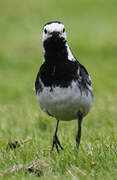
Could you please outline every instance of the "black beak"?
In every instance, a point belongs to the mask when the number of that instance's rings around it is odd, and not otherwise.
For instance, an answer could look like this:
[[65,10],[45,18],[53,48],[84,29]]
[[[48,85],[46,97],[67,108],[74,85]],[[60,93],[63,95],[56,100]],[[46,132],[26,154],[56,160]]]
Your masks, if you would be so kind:
[[58,31],[54,31],[53,33],[52,31],[52,37],[57,38],[58,37],[60,33]]

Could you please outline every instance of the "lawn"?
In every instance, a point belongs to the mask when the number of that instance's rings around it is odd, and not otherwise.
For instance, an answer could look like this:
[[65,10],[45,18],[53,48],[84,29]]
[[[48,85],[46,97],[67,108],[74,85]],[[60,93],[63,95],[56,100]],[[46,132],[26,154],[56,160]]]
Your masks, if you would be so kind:
[[[113,180],[117,179],[117,1],[113,0],[104,2],[103,0],[83,0],[61,1],[51,0],[19,0],[1,0],[0,3],[0,179],[11,180],[19,179],[26,180],[34,179],[49,180],[55,179],[60,180],[71,180],[83,179],[88,180],[92,179],[96,180],[100,179]],[[64,150],[59,153],[55,150],[51,152],[52,139],[56,124],[56,120],[48,116],[42,112],[38,105],[35,94],[33,90],[36,76],[43,59],[42,36],[42,30],[45,23],[52,20],[58,20],[63,22],[66,28],[69,44],[73,52],[80,62],[86,66],[92,79],[93,90],[95,98],[95,102],[91,111],[85,118],[82,125],[82,137],[79,150],[77,151],[75,145],[75,138],[77,130],[77,121],[65,122],[61,122],[59,128],[58,135],[62,145],[64,146]]]

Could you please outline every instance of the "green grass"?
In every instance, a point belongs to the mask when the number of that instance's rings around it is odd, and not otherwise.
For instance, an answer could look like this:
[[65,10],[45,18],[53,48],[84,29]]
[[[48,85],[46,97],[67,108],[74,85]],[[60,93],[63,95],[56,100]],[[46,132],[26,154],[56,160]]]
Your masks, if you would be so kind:
[[[117,93],[117,9],[117,2],[114,0],[104,2],[100,0],[83,0],[61,1],[49,0],[28,0],[22,1],[13,0],[9,1],[5,0],[1,0],[0,3],[0,179],[8,180],[23,179],[38,179],[37,173],[29,173],[26,167],[27,164],[33,161],[39,163],[39,171],[40,179],[50,180],[55,179],[60,180],[83,179],[88,180],[92,179],[96,180],[100,179],[115,180],[117,177]],[[95,101],[93,108],[83,122],[82,139],[78,153],[75,147],[75,139],[77,128],[77,121],[65,122],[61,122],[58,133],[59,138],[64,148],[58,155],[56,151],[50,152],[50,148],[52,144],[52,137],[56,126],[56,122],[53,118],[49,117],[41,111],[36,100],[35,92],[33,90],[35,79],[39,68],[43,60],[42,39],[41,41],[42,32],[42,28],[45,23],[52,20],[60,20],[65,24],[68,37],[68,41],[75,55],[87,68],[92,78]],[[28,142],[23,144],[20,147],[13,150],[6,150],[8,142],[13,142],[17,140],[22,142],[30,137],[32,139]],[[7,169],[20,164],[24,165],[24,168],[19,171],[4,173]]]

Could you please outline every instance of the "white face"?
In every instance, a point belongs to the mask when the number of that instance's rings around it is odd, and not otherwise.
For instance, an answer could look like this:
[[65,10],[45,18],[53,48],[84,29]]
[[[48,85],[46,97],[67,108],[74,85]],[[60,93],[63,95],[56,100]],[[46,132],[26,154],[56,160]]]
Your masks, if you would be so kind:
[[52,37],[52,33],[54,32],[58,32],[59,33],[59,37],[62,37],[66,40],[67,37],[66,36],[65,28],[63,24],[61,23],[55,22],[51,22],[53,23],[47,24],[45,25],[43,31],[43,37],[42,35],[43,41],[44,41],[51,37]]

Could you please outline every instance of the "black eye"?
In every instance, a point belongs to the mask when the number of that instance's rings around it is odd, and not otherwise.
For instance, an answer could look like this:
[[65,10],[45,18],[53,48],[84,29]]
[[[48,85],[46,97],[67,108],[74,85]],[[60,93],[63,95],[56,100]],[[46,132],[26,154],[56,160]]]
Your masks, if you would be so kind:
[[63,34],[65,32],[65,28],[63,28]]
[[45,34],[47,34],[47,30],[45,28],[44,30]]

